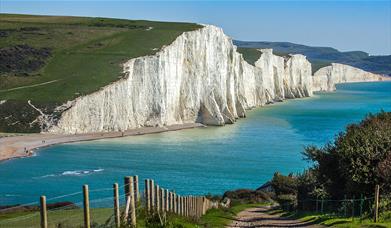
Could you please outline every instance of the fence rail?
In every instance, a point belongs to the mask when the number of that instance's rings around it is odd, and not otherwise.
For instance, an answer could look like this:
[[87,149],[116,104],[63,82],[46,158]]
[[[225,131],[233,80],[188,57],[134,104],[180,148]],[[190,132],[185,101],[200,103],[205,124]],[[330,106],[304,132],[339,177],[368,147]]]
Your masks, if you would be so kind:
[[[43,228],[56,227],[60,224],[89,228],[92,227],[95,221],[103,222],[115,227],[120,227],[124,225],[136,227],[138,214],[141,207],[149,215],[160,214],[158,215],[174,214],[180,216],[191,218],[199,218],[207,212],[210,208],[218,206],[218,203],[210,200],[204,196],[179,195],[175,192],[161,187],[152,179],[144,179],[145,186],[143,194],[140,194],[138,176],[126,176],[124,179],[124,186],[119,186],[117,182],[113,184],[112,188],[90,189],[88,185],[82,185],[82,191],[46,199],[46,196],[41,196],[37,202],[1,209],[0,210],[0,227],[39,227]],[[54,207],[49,202],[60,199],[64,200],[68,197],[73,197],[75,196],[82,197],[83,201],[75,203],[68,202],[63,205]],[[20,210],[26,209],[31,211],[25,213],[21,216],[5,219],[1,219],[1,215]],[[92,195],[103,192],[110,195],[106,197],[93,199]],[[119,194],[121,187],[125,194]]]

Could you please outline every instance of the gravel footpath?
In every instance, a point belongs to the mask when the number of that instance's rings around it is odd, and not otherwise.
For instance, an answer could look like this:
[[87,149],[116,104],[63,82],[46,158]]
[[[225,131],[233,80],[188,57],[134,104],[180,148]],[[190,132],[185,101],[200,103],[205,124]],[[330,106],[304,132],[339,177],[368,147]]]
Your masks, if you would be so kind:
[[299,227],[318,228],[325,227],[320,225],[311,223],[311,221],[305,222],[299,220],[282,217],[282,213],[273,213],[273,206],[261,206],[254,208],[250,208],[240,212],[234,220],[227,228],[239,228],[243,227],[247,228],[266,227]]

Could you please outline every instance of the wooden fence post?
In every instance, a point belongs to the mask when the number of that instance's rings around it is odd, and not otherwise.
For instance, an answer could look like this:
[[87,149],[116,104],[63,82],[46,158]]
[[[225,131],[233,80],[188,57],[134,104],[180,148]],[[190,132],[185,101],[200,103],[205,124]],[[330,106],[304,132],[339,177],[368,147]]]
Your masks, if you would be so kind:
[[166,208],[166,200],[164,198],[164,194],[165,190],[162,188],[161,188],[159,193],[160,199],[160,206],[161,204],[160,210],[164,212]]
[[89,199],[89,194],[88,185],[83,185],[83,193],[84,199],[83,203],[84,209],[84,227],[86,228],[90,228],[90,216]]
[[206,199],[203,195],[202,200],[202,214],[203,216],[206,212]]
[[148,212],[152,211],[151,210],[151,206],[150,191],[150,182],[149,184],[150,180],[149,179],[145,179],[145,200],[147,211]]
[[179,202],[179,215],[181,215],[182,217],[183,213],[183,209],[182,196],[179,196],[178,200]]
[[125,203],[127,199],[127,198],[129,195],[129,190],[130,180],[130,176],[126,176],[125,178],[124,176],[124,191]]
[[174,197],[175,193],[171,192],[171,196],[170,200],[171,206],[171,212],[174,213],[175,213],[175,198]]
[[192,197],[188,196],[187,197],[187,206],[188,210],[187,208],[188,212],[188,215],[186,216],[191,217],[191,203],[190,198]]
[[156,213],[157,212],[161,211],[160,210],[160,206],[159,208],[160,204],[159,195],[160,189],[159,185],[156,185],[155,188],[155,203],[156,201],[155,206]]
[[155,207],[155,199],[154,195],[155,196],[154,192],[155,188],[154,184],[154,180],[151,179],[149,183],[150,185],[150,199],[151,207],[151,211],[153,211]]
[[136,208],[137,206],[137,205],[140,199],[139,186],[139,180],[138,175],[136,175],[133,177],[134,181],[134,185],[135,189],[134,194],[135,192],[134,198],[135,196]]
[[173,208],[174,206],[173,211],[176,215],[177,213],[177,197],[176,193],[173,193]]
[[169,210],[169,190],[167,189],[165,189],[165,207],[166,205],[165,210],[167,212],[169,212],[170,208]]
[[186,218],[188,215],[188,205],[187,198],[189,197],[185,196],[184,199],[185,213]]
[[182,214],[180,215],[185,216],[185,211],[184,202],[184,198],[182,195],[180,199],[181,199],[181,208]]
[[41,196],[40,199],[40,220],[41,228],[46,228],[48,227],[47,216],[47,209],[46,200],[46,196]]
[[193,215],[193,210],[192,205],[193,205],[191,201],[191,196],[189,196],[189,217],[192,217]]
[[180,208],[179,195],[176,195],[176,200],[177,214],[180,215]]
[[195,205],[195,217],[198,218],[198,197],[194,197]]
[[174,211],[173,207],[174,208],[172,204],[172,192],[169,192],[168,195],[168,203],[169,203],[168,207],[170,212],[173,212]]
[[198,205],[199,207],[198,203],[199,199],[198,201],[198,197],[195,197],[195,217],[198,218],[199,210]]
[[190,202],[190,217],[193,217],[194,215],[194,205],[193,196],[190,196],[190,200],[189,198]]
[[197,209],[198,213],[198,217],[201,217],[202,213],[202,198],[201,197],[197,197],[198,201],[198,211]]
[[129,179],[129,198],[128,198],[130,201],[130,222],[131,226],[136,227],[136,203],[135,192],[134,179],[135,178],[131,177]]
[[190,217],[193,217],[194,215],[194,205],[192,204],[194,204],[193,200],[193,196],[190,196],[189,202],[190,204]]
[[113,185],[114,204],[114,214],[115,226],[118,228],[120,227],[120,216],[119,199],[119,192],[118,185],[119,184],[115,183]]
[[381,186],[377,185],[375,187],[375,200],[374,198],[375,202],[374,215],[374,222],[377,223],[378,221],[379,205],[379,199],[380,187]]

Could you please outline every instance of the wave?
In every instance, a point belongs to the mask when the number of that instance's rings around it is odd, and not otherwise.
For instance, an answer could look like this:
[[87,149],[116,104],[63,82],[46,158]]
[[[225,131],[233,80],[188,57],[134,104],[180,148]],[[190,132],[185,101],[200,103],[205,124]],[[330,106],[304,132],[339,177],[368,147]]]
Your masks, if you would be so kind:
[[100,168],[96,169],[90,170],[79,170],[65,171],[59,174],[51,174],[45,175],[38,177],[34,178],[37,179],[52,177],[70,176],[83,176],[95,173],[104,171],[104,169]]

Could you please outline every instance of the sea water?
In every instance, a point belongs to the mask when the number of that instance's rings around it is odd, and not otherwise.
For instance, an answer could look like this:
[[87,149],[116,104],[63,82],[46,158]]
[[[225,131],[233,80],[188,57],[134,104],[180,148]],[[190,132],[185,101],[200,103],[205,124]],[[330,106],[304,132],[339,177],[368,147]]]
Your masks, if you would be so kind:
[[[144,178],[152,178],[162,187],[174,190],[180,194],[222,194],[228,190],[243,188],[257,188],[270,179],[276,171],[284,174],[301,172],[311,164],[303,159],[302,153],[306,145],[321,146],[332,139],[338,132],[343,131],[347,124],[359,122],[368,112],[391,111],[391,82],[379,82],[377,83],[358,83],[338,85],[337,91],[329,93],[316,93],[313,97],[282,102],[248,111],[247,118],[238,120],[235,124],[222,127],[211,127],[185,130],[155,134],[59,145],[39,150],[36,156],[28,158],[11,160],[0,163],[0,205],[6,205],[38,201],[40,195],[45,195],[49,198],[75,192],[80,192],[83,184],[88,184],[91,190],[100,189],[94,193],[96,198],[112,194],[111,187],[114,182],[123,183],[123,176],[139,175],[141,190]],[[81,194],[57,199],[59,201],[81,201]]]

